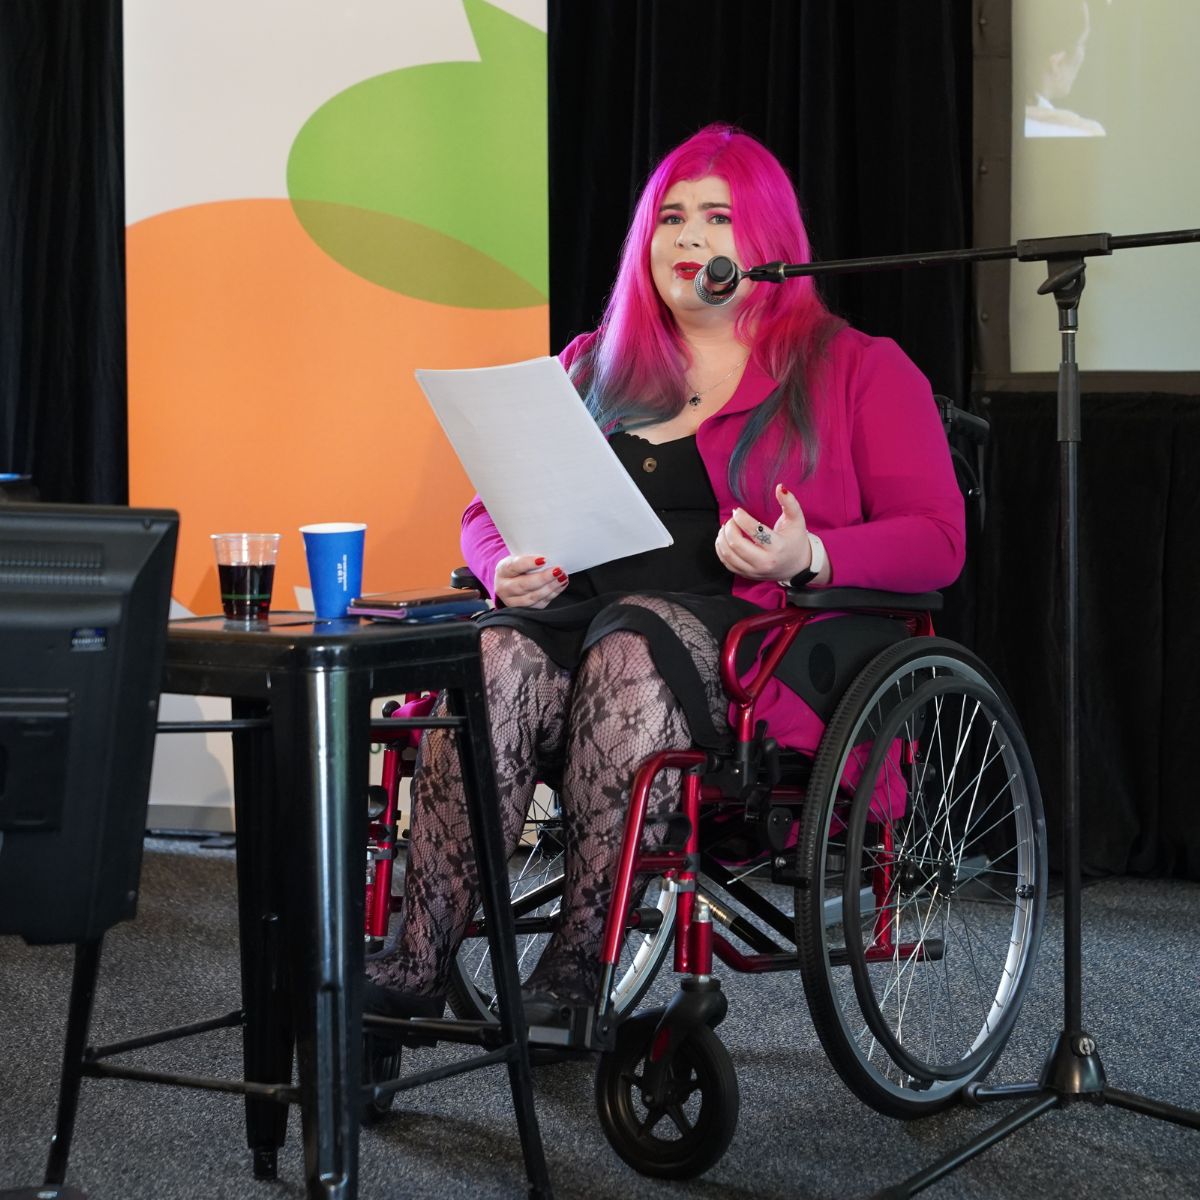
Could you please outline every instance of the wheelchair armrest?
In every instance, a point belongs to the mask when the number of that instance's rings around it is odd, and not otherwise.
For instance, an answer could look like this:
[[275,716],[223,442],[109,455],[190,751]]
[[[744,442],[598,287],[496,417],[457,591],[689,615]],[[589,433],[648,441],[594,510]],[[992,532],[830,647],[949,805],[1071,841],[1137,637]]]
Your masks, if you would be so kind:
[[788,604],[797,607],[822,610],[875,609],[927,612],[940,611],[942,607],[942,596],[940,592],[915,593],[900,593],[869,589],[832,587],[817,589],[789,589],[787,593]]
[[466,566],[458,566],[451,571],[450,578],[450,587],[457,589],[464,589],[468,588],[477,590],[483,596],[489,596],[489,592]]

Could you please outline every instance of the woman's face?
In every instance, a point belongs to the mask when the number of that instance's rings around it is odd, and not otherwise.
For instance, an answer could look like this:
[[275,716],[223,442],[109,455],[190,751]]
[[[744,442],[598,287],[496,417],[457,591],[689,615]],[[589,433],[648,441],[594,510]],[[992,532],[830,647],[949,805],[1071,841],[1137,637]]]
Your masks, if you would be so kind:
[[737,295],[723,310],[707,305],[697,296],[694,285],[696,274],[713,257],[725,255],[744,267],[737,255],[728,183],[715,175],[695,180],[680,180],[670,186],[663,198],[650,248],[650,269],[655,286],[663,301],[676,316],[689,312],[732,313],[753,284],[746,281],[739,285]]

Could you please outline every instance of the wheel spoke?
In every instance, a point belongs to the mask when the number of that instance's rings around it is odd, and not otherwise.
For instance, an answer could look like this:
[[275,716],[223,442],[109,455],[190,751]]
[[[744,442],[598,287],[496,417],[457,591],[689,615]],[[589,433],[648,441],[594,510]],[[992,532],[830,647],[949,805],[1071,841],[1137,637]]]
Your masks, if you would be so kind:
[[677,1102],[667,1106],[665,1111],[680,1134],[686,1136],[693,1132],[694,1128],[681,1105]]
[[[820,895],[841,894],[854,910],[858,880],[875,881],[875,902],[845,927],[846,972],[833,966],[829,936],[821,959],[804,970],[821,1042],[860,1096],[893,1115],[911,1115],[914,1105],[939,1104],[988,1065],[1003,1043],[1027,985],[1040,928],[1044,889],[1044,843],[1036,781],[1018,725],[969,653],[935,638],[926,645],[899,645],[877,657],[834,714],[812,770],[810,790],[819,793],[824,837],[846,840],[844,878],[832,858],[819,857]],[[848,812],[830,782],[835,779],[854,795]],[[880,958],[866,957],[885,940],[891,949]]]
[[667,1108],[659,1106],[647,1107],[647,1114],[645,1119],[637,1124],[637,1135],[640,1139],[648,1142],[658,1140],[653,1133],[654,1129],[667,1113]]

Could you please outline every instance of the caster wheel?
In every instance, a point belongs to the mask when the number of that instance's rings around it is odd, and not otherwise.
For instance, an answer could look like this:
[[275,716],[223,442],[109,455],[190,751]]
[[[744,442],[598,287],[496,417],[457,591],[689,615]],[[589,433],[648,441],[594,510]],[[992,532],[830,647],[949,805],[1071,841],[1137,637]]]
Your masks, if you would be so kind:
[[[363,1085],[394,1079],[400,1075],[402,1047],[399,1042],[379,1038],[368,1034],[364,1037],[363,1072]],[[392,1092],[380,1097],[370,1096],[363,1100],[360,1113],[361,1124],[367,1126],[375,1124],[390,1113],[397,1093]]]
[[657,1178],[688,1179],[699,1175],[719,1161],[733,1138],[739,1110],[739,1090],[732,1062],[722,1043],[706,1025],[693,1030],[676,1048],[668,1069],[667,1087],[660,1103],[649,1103],[643,1089],[646,1064],[660,1014],[651,1012],[627,1020],[618,1031],[616,1048],[600,1056],[596,1077],[596,1101],[601,1126],[617,1154],[639,1173]]

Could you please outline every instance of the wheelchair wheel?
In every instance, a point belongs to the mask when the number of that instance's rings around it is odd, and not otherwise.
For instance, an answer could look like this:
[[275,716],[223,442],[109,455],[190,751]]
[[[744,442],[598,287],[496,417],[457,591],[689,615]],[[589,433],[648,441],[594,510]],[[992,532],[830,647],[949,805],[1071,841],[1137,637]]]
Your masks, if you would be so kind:
[[[516,945],[519,978],[524,981],[537,963],[557,920],[563,885],[564,852],[557,795],[544,802],[536,798],[527,818],[526,835],[510,863],[510,883],[513,912],[517,923]],[[655,978],[673,937],[676,894],[657,877],[651,880],[639,907],[640,927],[628,930],[614,977],[613,998],[617,1017],[632,1012]],[[481,911],[461,946],[452,969],[449,993],[450,1008],[461,1019],[495,1019],[495,991],[491,971],[491,958]]]
[[653,1011],[630,1018],[618,1029],[615,1049],[600,1056],[595,1082],[597,1110],[604,1133],[619,1156],[639,1173],[657,1178],[686,1179],[699,1175],[721,1159],[735,1132],[740,1101],[737,1080],[730,1057],[714,1031],[703,1025],[690,1032],[677,1048],[670,1065],[664,1104],[647,1104],[643,1089],[645,1067],[661,1012]]
[[[940,639],[919,638],[891,647],[876,657],[851,685],[830,722],[813,765],[800,836],[796,914],[802,976],[817,1032],[834,1066],[856,1095],[881,1112],[902,1118],[924,1115],[948,1105],[967,1084],[986,1075],[1007,1042],[1034,969],[1044,914],[1046,887],[1045,825],[1037,779],[1021,730],[1001,689],[985,666],[964,648]],[[829,905],[840,906],[840,923],[828,926]]]

